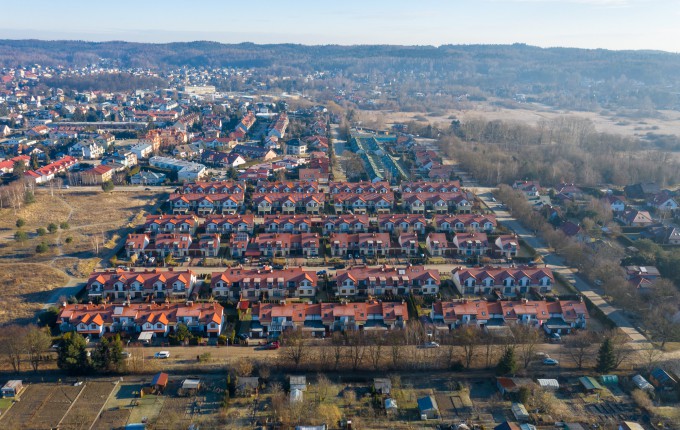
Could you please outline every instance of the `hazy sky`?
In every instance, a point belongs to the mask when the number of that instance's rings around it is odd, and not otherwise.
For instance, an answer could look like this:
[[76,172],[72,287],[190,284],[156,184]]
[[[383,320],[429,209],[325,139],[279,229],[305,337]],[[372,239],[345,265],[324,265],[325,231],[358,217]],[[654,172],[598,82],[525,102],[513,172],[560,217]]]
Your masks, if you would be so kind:
[[680,0],[330,0],[258,0],[254,1],[208,0],[34,0],[30,2],[4,2],[0,6],[0,38],[75,39],[96,41],[119,40],[147,42],[161,42],[205,40],[233,43],[248,41],[258,43],[349,44],[389,44],[428,45],[489,43],[494,44],[525,43],[544,47],[555,46],[619,49],[658,49],[680,53]]

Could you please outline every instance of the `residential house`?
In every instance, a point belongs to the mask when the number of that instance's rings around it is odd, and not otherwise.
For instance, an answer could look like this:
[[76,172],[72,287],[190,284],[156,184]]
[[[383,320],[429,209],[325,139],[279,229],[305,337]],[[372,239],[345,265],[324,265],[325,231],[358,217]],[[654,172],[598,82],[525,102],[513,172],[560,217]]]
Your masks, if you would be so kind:
[[329,183],[329,192],[332,194],[337,194],[344,193],[348,194],[352,193],[361,194],[367,193],[374,194],[388,193],[391,192],[391,188],[388,182],[382,181],[373,183],[371,182],[362,181],[357,183],[347,182],[333,182]]
[[617,219],[627,226],[634,227],[644,227],[653,224],[654,221],[648,211],[634,210],[626,210],[618,215],[617,213],[616,219]]
[[260,159],[266,161],[276,158],[277,154],[271,149],[263,147],[239,144],[232,149],[232,153],[240,155],[248,159]]
[[678,203],[668,190],[663,191],[654,195],[649,199],[647,201],[647,206],[655,209],[659,211],[672,212],[678,209]]
[[205,220],[205,226],[206,232],[211,233],[229,234],[235,232],[243,232],[253,234],[254,230],[254,214],[222,214],[220,215],[208,215]]
[[331,233],[328,241],[330,245],[331,255],[335,257],[339,257],[348,255],[374,257],[386,257],[389,251],[391,242],[389,233]]
[[147,215],[144,227],[145,232],[148,232],[152,234],[165,233],[178,233],[195,234],[198,227],[198,216],[191,214],[189,215]]
[[416,256],[420,253],[419,249],[419,245],[418,238],[417,234],[413,233],[402,232],[398,238],[398,243],[401,249],[401,255]]
[[520,191],[528,198],[533,197],[539,197],[541,188],[538,181],[529,181],[525,180],[523,181],[515,181],[512,186],[513,189]]
[[382,214],[378,216],[378,227],[380,232],[387,232],[391,233],[395,231],[404,232],[412,232],[424,235],[429,222],[424,216],[411,214],[398,215],[392,214]]
[[499,235],[494,242],[494,253],[508,259],[514,258],[518,255],[520,247],[518,236],[513,234],[508,235]]
[[460,293],[464,295],[471,295],[490,294],[496,290],[507,296],[528,293],[529,289],[533,287],[543,293],[551,291],[554,283],[554,277],[552,271],[548,268],[535,268],[522,266],[506,268],[486,266],[486,267],[467,268],[459,267],[452,271],[454,284]]
[[435,325],[451,330],[461,327],[472,325],[480,327],[523,324],[543,330],[547,333],[567,334],[576,329],[586,329],[589,314],[586,305],[582,301],[562,300],[549,302],[524,300],[514,301],[502,301],[470,300],[462,299],[455,301],[441,301],[433,303],[430,317]]
[[318,336],[325,336],[335,331],[348,331],[361,330],[365,332],[374,331],[384,331],[403,328],[408,320],[408,311],[405,302],[370,301],[350,303],[320,303],[316,304],[300,303],[253,303],[252,313],[251,336],[256,337],[266,337],[271,334],[279,333],[285,329],[299,330]]
[[200,215],[219,214],[235,214],[243,206],[244,197],[244,193],[230,194],[178,194],[174,193],[170,194],[169,201],[172,208],[173,214],[185,214],[190,212],[194,212]]
[[301,268],[289,268],[281,270],[274,270],[246,269],[237,267],[227,269],[222,272],[214,272],[211,276],[211,291],[213,296],[233,299],[258,300],[263,299],[272,300],[293,297],[315,297],[319,277],[312,271],[305,271]]
[[643,199],[649,196],[658,194],[661,190],[660,191],[659,185],[653,182],[647,183],[639,183],[631,185],[625,186],[624,191],[625,195],[629,198],[638,199]]
[[299,233],[295,234],[287,233],[264,233],[256,236],[252,241],[253,245],[259,252],[259,256],[270,257],[288,257],[292,255],[301,255],[307,258],[319,257],[319,236],[315,233]]
[[84,185],[97,184],[102,184],[112,180],[113,176],[114,169],[112,167],[105,165],[99,165],[88,170],[81,172],[80,176],[81,180]]
[[417,182],[401,182],[400,189],[402,193],[455,193],[460,191],[461,189],[460,181],[433,182],[431,181],[421,181]]
[[445,233],[429,233],[426,239],[426,248],[430,256],[437,257],[446,255],[450,252],[451,246],[449,244]]
[[161,173],[146,171],[140,171],[140,172],[130,177],[130,183],[133,185],[161,185],[165,182],[167,177],[165,174]]
[[170,234],[162,233],[156,235],[154,242],[148,246],[146,250],[155,254],[162,258],[171,255],[175,258],[188,257],[190,253],[189,252],[193,241],[191,235],[185,234],[172,233]]
[[384,214],[392,212],[394,204],[394,195],[392,192],[378,193],[371,193],[367,192],[357,193],[331,193],[330,198],[336,213],[342,213],[344,212],[356,214],[362,214],[371,213]]
[[464,213],[470,213],[472,208],[472,204],[465,193],[459,192],[452,192],[442,193],[436,192],[432,193],[426,192],[420,193],[402,193],[403,210],[409,213],[424,214],[427,210],[438,214],[442,214],[451,212]]
[[367,215],[343,214],[344,215],[328,216],[324,217],[322,222],[323,224],[323,234],[328,235],[332,233],[368,233],[369,219]]
[[199,255],[203,257],[218,257],[220,250],[220,244],[221,242],[219,234],[203,234],[198,237],[198,247]]
[[195,182],[184,184],[180,189],[181,193],[186,194],[241,194],[245,193],[245,185],[241,183],[230,181],[216,181],[214,182]]
[[402,268],[396,268],[384,265],[379,267],[355,266],[347,270],[338,271],[336,275],[336,284],[335,291],[336,295],[344,297],[359,296],[404,295],[410,294],[421,295],[434,295],[439,292],[440,280],[439,270],[424,269],[424,266],[413,266]]
[[489,245],[487,236],[485,233],[475,232],[469,233],[456,233],[451,244],[456,248],[458,255],[470,257],[471,256],[481,256],[486,254],[489,250]]
[[264,215],[264,231],[272,233],[306,233],[311,231],[312,227],[312,222],[310,217],[303,215]]
[[150,333],[152,337],[164,337],[175,332],[179,324],[186,325],[192,332],[212,337],[216,337],[221,333],[225,323],[224,308],[217,303],[187,303],[113,304],[90,305],[78,304],[68,304],[63,306],[57,320],[62,333],[73,331],[85,335],[101,336],[106,333],[115,333],[126,332],[131,334],[140,333]]
[[583,191],[572,183],[560,183],[555,188],[555,194],[558,196],[562,196],[569,200],[578,200],[582,199],[584,195]]
[[86,288],[89,298],[100,297],[111,300],[144,299],[150,297],[154,299],[173,298],[189,298],[193,294],[197,279],[196,274],[190,270],[181,271],[172,269],[166,270],[155,269],[151,270],[129,271],[118,269],[101,272],[93,272],[87,281]]
[[255,187],[255,193],[285,193],[314,194],[319,193],[319,187],[317,182],[309,181],[290,181],[282,182],[278,181],[276,182],[264,182],[258,183]]
[[286,154],[293,155],[303,155],[307,153],[307,144],[299,139],[295,138],[297,139],[292,139],[286,142]]
[[252,196],[252,205],[254,211],[261,215],[270,214],[279,212],[283,214],[295,214],[296,212],[310,214],[319,214],[324,205],[325,199],[325,195],[321,193],[255,193]]
[[614,213],[619,213],[625,211],[626,207],[626,199],[621,196],[616,196],[611,194],[604,197],[603,199],[606,203],[610,205],[611,209]]

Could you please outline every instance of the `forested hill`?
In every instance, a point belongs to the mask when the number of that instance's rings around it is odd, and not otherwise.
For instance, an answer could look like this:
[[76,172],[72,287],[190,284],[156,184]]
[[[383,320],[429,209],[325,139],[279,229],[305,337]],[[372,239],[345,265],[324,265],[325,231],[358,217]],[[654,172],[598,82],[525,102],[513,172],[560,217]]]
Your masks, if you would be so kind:
[[[271,75],[298,77],[316,71],[327,71],[342,86],[345,78],[371,86],[392,85],[404,94],[423,93],[432,104],[432,95],[448,95],[467,94],[511,98],[518,94],[527,94],[534,101],[557,107],[580,110],[595,110],[599,108],[624,108],[650,112],[654,109],[680,109],[680,54],[657,51],[618,51],[565,48],[539,48],[522,44],[506,45],[469,45],[417,46],[374,45],[341,46],[337,45],[315,46],[287,44],[272,45],[240,44],[225,44],[203,41],[184,43],[154,44],[119,42],[47,41],[30,40],[0,40],[0,67],[25,66],[36,64],[47,66],[80,67],[104,62],[123,68],[149,68],[161,71],[182,66],[248,68]],[[289,90],[300,90],[289,79]]]
[[116,60],[121,67],[159,68],[185,66],[206,66],[262,68],[271,67],[288,67],[302,71],[321,70],[337,70],[360,73],[376,68],[397,69],[405,71],[442,71],[459,73],[462,77],[489,76],[501,78],[508,74],[517,79],[539,82],[577,74],[590,79],[598,80],[621,76],[652,84],[676,80],[680,74],[680,55],[658,51],[618,51],[565,48],[539,48],[521,44],[507,45],[444,45],[439,47],[423,46],[371,45],[345,46],[334,45],[316,46],[285,44],[276,45],[234,44],[201,41],[184,43],[155,44],[119,42],[48,41],[32,40],[0,40],[0,67],[34,64],[57,66],[83,66],[96,63],[102,58]]

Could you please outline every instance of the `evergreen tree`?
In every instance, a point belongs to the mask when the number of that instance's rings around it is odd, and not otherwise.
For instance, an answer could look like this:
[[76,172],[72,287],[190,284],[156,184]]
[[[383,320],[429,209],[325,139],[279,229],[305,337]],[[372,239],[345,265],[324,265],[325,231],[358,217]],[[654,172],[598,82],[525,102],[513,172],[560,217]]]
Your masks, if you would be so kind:
[[600,373],[604,374],[609,372],[613,370],[617,367],[617,362],[613,344],[611,338],[605,338],[600,347],[598,353],[596,370]]
[[507,347],[496,368],[496,374],[501,375],[514,374],[517,369],[517,365],[514,353],[514,347]]
[[60,369],[65,370],[70,373],[84,373],[88,371],[90,367],[90,364],[86,349],[87,344],[84,337],[75,332],[68,332],[63,336],[61,345],[60,345],[57,364]]
[[115,337],[110,339],[104,338],[97,344],[92,354],[92,363],[94,368],[98,370],[109,371],[119,371],[124,359],[122,355],[123,346],[119,336],[117,334]]

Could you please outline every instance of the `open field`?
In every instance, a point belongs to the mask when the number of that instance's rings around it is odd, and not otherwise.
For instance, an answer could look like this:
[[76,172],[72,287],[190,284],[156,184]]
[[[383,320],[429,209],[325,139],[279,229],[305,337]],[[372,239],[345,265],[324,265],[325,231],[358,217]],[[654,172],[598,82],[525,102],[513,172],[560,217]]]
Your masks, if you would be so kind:
[[[104,246],[121,228],[135,226],[143,223],[143,215],[152,210],[156,203],[158,196],[151,192],[116,192],[108,193],[88,191],[78,192],[54,192],[38,188],[35,194],[35,203],[25,205],[16,212],[12,209],[0,209],[0,260],[45,261],[57,256],[69,256],[83,258],[93,257],[96,250],[102,251]],[[38,228],[47,228],[49,223],[60,224],[66,222],[69,228],[41,236],[36,233]],[[26,224],[20,229],[28,234],[28,239],[22,242],[14,241],[14,235],[17,230],[16,221],[21,218]],[[49,252],[41,254],[35,254],[35,247],[43,241],[50,246]]]
[[[151,192],[118,192],[107,193],[92,191],[77,192],[70,190],[66,192],[37,188],[35,195],[35,202],[20,208],[16,212],[12,209],[0,209],[0,283],[2,287],[1,297],[5,305],[0,312],[0,323],[32,321],[36,313],[50,297],[49,291],[67,284],[71,278],[85,279],[99,262],[99,256],[106,257],[108,248],[115,246],[113,239],[120,238],[121,231],[142,224],[146,213],[153,210],[159,197]],[[67,227],[40,237],[37,233],[37,229],[46,227],[51,223],[68,223]],[[17,218],[24,220],[25,224],[20,230],[28,233],[28,239],[18,243],[14,238]],[[49,244],[49,251],[40,254],[36,253],[36,246],[42,242]]]
[[528,103],[522,104],[516,109],[505,108],[500,106],[493,105],[492,100],[485,102],[470,102],[460,109],[452,109],[429,114],[421,112],[385,112],[375,113],[371,111],[361,112],[368,117],[380,115],[385,123],[403,122],[418,119],[415,117],[423,117],[433,123],[450,124],[452,115],[462,121],[478,118],[493,120],[515,121],[534,125],[543,120],[548,120],[563,116],[571,116],[588,119],[592,121],[597,131],[615,134],[640,137],[649,132],[657,134],[677,134],[680,129],[680,112],[674,111],[660,111],[659,118],[629,118],[618,116],[611,112],[592,112],[560,110],[541,105]]
[[0,264],[0,287],[2,291],[2,301],[4,305],[0,310],[0,325],[12,321],[33,321],[36,313],[42,308],[42,304],[49,298],[51,289],[65,285],[70,278],[61,271],[46,264],[33,263]]

